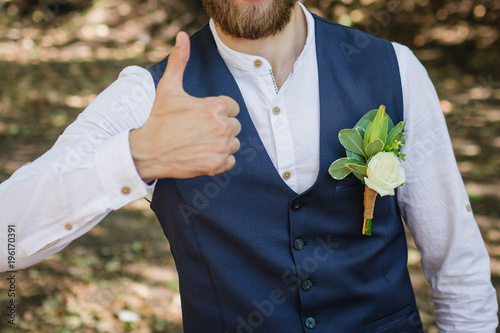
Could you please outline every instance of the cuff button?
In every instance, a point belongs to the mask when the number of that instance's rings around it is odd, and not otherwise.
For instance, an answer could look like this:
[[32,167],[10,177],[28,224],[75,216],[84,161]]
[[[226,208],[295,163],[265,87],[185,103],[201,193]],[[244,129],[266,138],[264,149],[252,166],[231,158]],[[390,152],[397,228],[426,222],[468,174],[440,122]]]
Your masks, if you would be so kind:
[[65,224],[65,229],[69,231],[70,229],[71,231],[73,227],[70,223],[66,223],[68,224]]
[[125,195],[127,195],[131,193],[131,191],[130,187],[126,186],[125,186],[121,188],[121,193]]

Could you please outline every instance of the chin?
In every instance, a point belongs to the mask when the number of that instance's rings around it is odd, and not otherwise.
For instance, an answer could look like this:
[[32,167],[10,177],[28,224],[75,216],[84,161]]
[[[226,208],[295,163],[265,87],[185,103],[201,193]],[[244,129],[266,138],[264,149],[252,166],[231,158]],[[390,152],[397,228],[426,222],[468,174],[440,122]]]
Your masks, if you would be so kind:
[[250,5],[255,4],[259,4],[272,0],[235,0],[237,3],[242,4]]

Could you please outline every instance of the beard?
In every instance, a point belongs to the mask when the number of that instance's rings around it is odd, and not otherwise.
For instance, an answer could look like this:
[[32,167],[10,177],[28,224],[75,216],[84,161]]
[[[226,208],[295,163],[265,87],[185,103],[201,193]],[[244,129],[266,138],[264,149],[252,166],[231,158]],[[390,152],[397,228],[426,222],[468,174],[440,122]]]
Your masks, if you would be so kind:
[[297,0],[273,0],[261,4],[249,5],[240,5],[235,3],[235,0],[202,0],[207,13],[221,29],[223,33],[232,37],[253,40],[273,36],[282,31],[289,22],[291,17],[292,12]]

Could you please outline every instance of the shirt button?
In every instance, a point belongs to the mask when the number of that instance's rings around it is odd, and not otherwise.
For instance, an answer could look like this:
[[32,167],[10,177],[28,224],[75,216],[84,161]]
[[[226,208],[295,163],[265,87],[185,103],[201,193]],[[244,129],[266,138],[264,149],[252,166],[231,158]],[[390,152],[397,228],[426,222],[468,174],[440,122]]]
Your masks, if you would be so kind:
[[279,115],[281,111],[279,107],[274,107],[272,110],[272,111],[275,115]]
[[471,213],[472,209],[469,203],[468,205],[467,203],[466,208],[469,213],[470,211]]
[[302,289],[305,291],[310,291],[312,289],[313,285],[312,281],[310,280],[307,280],[303,281],[302,285]]
[[262,61],[260,59],[256,59],[254,62],[254,66],[257,68],[260,68],[262,65]]
[[69,231],[70,230],[72,230],[73,226],[71,224],[67,223],[66,225],[65,223],[65,229]]
[[305,244],[305,242],[301,239],[299,238],[295,240],[293,245],[296,250],[302,250]]
[[290,179],[291,175],[291,173],[287,171],[283,173],[282,176],[284,180],[286,180]]
[[315,327],[316,323],[316,322],[315,318],[311,317],[308,317],[305,321],[305,326],[310,329],[313,329]]
[[130,187],[126,186],[125,186],[121,188],[121,193],[125,195],[127,195],[131,193],[131,191]]

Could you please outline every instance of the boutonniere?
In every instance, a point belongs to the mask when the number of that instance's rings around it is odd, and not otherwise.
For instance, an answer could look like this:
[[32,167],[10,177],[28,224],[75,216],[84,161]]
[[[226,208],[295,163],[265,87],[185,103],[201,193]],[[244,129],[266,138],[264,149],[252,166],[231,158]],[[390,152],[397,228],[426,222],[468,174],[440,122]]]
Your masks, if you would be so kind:
[[405,179],[404,170],[401,165],[399,159],[405,160],[405,154],[401,154],[400,150],[406,140],[406,134],[402,132],[405,122],[400,122],[395,126],[390,118],[385,112],[385,106],[381,105],[379,109],[372,110],[365,114],[352,129],[344,129],[339,132],[339,140],[346,150],[347,157],[341,158],[333,162],[329,169],[330,175],[337,180],[342,180],[352,172],[365,185],[364,198],[364,217],[362,233],[366,235],[371,235],[371,227],[376,196],[394,195],[394,188],[404,185]]

